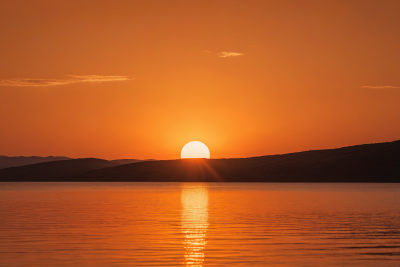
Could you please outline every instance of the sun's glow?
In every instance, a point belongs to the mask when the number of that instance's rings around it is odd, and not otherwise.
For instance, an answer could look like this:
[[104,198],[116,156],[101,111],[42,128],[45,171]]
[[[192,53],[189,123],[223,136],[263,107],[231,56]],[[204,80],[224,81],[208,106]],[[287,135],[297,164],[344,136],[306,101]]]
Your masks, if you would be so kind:
[[181,157],[182,159],[187,158],[210,158],[210,152],[208,148],[204,143],[197,141],[193,141],[188,143],[182,148],[181,155]]

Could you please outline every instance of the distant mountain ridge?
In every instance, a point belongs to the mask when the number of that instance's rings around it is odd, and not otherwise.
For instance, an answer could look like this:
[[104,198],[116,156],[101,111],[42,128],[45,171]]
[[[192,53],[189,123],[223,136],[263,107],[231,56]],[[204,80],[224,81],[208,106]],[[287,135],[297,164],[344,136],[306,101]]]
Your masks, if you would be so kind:
[[70,160],[71,158],[60,156],[55,156],[57,157],[51,156],[47,157],[29,156],[28,157],[24,156],[11,157],[5,156],[0,156],[0,169],[12,167],[22,166],[32,164],[54,161],[66,160]]
[[308,151],[279,155],[273,155],[249,158],[219,159],[197,159],[146,161],[126,164],[98,159],[79,159],[49,162],[4,169],[0,170],[0,181],[43,181],[130,182],[366,182],[387,183],[400,182],[400,140],[391,142],[359,145],[334,149]]
[[116,160],[111,160],[111,162],[114,162],[120,164],[120,165],[125,164],[135,163],[144,161],[145,160],[131,159],[118,159]]
[[[73,158],[66,157],[60,156],[50,156],[46,157],[32,156],[20,156],[12,157],[4,156],[0,156],[0,169],[2,169],[12,167],[26,166],[27,165],[40,163],[56,161],[65,160],[72,160]],[[118,163],[115,165],[134,163],[145,161],[147,160],[130,159],[118,159],[116,160],[111,160],[111,162]]]

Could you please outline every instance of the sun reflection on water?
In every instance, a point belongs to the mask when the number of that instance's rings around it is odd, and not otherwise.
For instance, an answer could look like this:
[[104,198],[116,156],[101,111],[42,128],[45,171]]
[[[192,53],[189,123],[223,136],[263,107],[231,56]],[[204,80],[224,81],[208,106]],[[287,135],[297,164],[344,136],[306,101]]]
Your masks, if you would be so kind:
[[201,267],[205,259],[204,249],[206,244],[206,238],[208,226],[208,187],[201,185],[191,185],[189,186],[185,185],[182,189],[181,193],[182,213],[182,231],[185,236],[183,242],[185,250],[184,260],[183,265],[195,267]]

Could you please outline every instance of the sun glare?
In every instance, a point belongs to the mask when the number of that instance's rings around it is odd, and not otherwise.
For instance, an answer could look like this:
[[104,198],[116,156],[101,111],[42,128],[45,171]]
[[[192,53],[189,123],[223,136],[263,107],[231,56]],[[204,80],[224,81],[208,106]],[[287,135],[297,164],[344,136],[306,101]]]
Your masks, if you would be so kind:
[[210,158],[210,152],[208,148],[204,143],[197,141],[193,141],[188,143],[182,148],[181,155],[181,157],[182,159],[187,158]]

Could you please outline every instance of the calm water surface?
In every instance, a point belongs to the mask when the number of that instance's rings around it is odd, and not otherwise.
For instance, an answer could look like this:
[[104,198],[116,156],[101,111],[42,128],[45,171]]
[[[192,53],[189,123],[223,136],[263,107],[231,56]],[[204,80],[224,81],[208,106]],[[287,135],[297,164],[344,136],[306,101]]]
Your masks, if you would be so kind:
[[400,266],[400,184],[330,184],[228,183],[224,184],[216,183],[0,183],[0,266],[204,266]]

